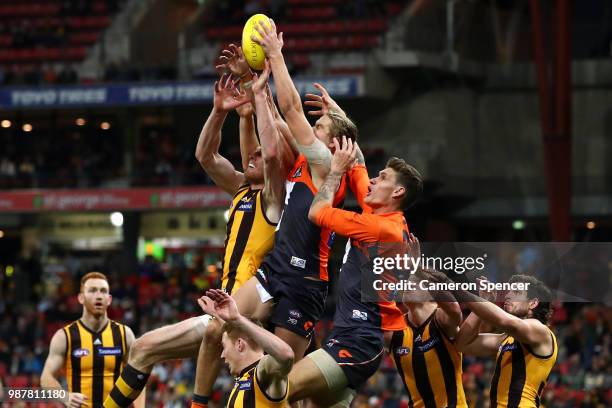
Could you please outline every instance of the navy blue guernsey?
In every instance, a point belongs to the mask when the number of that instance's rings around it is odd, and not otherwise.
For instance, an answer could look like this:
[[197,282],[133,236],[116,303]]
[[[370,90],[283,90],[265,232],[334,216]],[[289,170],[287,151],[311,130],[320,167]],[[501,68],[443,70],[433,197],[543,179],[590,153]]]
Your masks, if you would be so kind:
[[[286,183],[286,194],[283,213],[277,226],[273,250],[268,253],[263,262],[264,266],[278,273],[303,277],[309,277],[328,282],[328,262],[329,254],[334,238],[334,234],[329,228],[322,228],[311,222],[308,218],[308,213],[317,190],[313,183],[306,158],[300,154],[296,160],[293,169],[289,172]],[[334,198],[334,206],[338,206],[343,202],[346,189],[346,182],[344,177]]]

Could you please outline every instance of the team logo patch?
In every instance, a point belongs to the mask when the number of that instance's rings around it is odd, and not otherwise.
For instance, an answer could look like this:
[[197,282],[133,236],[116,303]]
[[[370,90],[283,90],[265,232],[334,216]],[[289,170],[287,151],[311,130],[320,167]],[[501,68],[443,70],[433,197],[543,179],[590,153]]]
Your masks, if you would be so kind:
[[117,356],[122,355],[122,351],[121,347],[102,347],[98,348],[98,355],[105,356]]
[[367,312],[363,312],[355,309],[354,311],[353,309],[352,319],[367,321],[368,317],[368,316]]
[[72,353],[73,357],[80,358],[88,356],[90,353],[91,352],[87,349],[83,348],[81,348],[74,350]]
[[289,310],[289,315],[295,318],[299,318],[298,319],[302,317],[302,315],[299,311],[295,310]]
[[291,265],[299,268],[304,269],[306,268],[306,260],[293,256],[292,255],[290,262]]
[[341,343],[337,340],[333,338],[329,339],[327,343],[327,347],[332,347],[336,344],[337,344]]
[[291,318],[288,318],[287,323],[288,323],[295,326],[298,322],[297,319],[293,318],[289,317]]
[[245,380],[239,380],[237,386],[238,384],[238,390],[240,391],[244,391],[251,390],[252,388],[252,379],[249,379]]
[[399,347],[395,349],[395,354],[401,356],[408,355],[410,352],[410,348],[408,347]]

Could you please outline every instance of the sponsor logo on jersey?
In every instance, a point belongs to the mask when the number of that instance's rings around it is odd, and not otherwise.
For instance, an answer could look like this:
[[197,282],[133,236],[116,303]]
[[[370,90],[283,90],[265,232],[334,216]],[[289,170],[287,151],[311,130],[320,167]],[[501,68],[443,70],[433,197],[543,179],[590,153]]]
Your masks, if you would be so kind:
[[237,386],[238,384],[238,390],[240,391],[244,391],[251,390],[252,388],[252,379],[250,378],[246,380],[239,380]]
[[509,344],[501,345],[499,348],[500,352],[512,351],[518,348],[518,344],[516,343],[513,343]]
[[355,309],[354,311],[353,309],[352,319],[367,321],[368,317],[368,316],[367,312],[363,312]]
[[77,358],[80,358],[88,356],[90,353],[91,352],[87,349],[83,348],[81,348],[74,350],[72,353],[73,356]]
[[410,353],[410,348],[408,347],[399,347],[395,349],[395,354],[401,356],[402,356],[406,355]]
[[291,265],[299,268],[304,269],[306,268],[306,260],[304,259],[299,258],[295,256],[292,256],[290,262]]
[[288,323],[292,325],[297,325],[298,322],[297,319],[293,318],[289,317],[291,318],[288,318],[287,323]]
[[247,212],[251,212],[253,209],[253,204],[252,202],[248,202],[244,203],[241,202],[238,206],[236,210],[237,211]]
[[98,348],[98,355],[105,356],[117,356],[122,354],[122,350],[121,347],[102,347]]
[[302,315],[299,311],[295,310],[289,310],[289,315],[295,318],[301,318],[302,316]]
[[426,352],[433,348],[440,340],[439,337],[434,337],[429,339],[425,342],[419,345],[415,346],[415,350],[416,349],[421,352]]

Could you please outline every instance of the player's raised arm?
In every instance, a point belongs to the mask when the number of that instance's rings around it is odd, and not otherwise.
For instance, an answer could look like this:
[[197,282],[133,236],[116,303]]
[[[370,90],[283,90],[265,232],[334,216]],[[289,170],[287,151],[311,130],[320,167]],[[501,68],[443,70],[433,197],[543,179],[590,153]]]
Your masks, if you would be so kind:
[[292,80],[289,73],[282,53],[283,41],[283,33],[277,34],[276,27],[274,21],[270,19],[270,28],[262,22],[254,26],[262,38],[260,39],[253,35],[251,39],[262,46],[270,63],[275,83],[277,96],[280,109],[288,124],[294,136],[299,144],[309,146],[315,142],[315,137],[311,127],[304,114],[299,93]]
[[266,90],[266,86],[270,71],[270,66],[266,59],[264,69],[260,76],[256,78],[252,87],[254,95],[255,105],[257,112],[257,126],[261,140],[262,153],[262,157],[264,161],[264,186],[263,193],[266,204],[266,211],[269,219],[277,222],[280,217],[284,188],[285,175],[282,171],[281,160],[282,155],[279,140],[280,137],[278,129],[268,102],[268,98]]
[[230,75],[223,75],[219,81],[215,82],[214,93],[214,106],[200,134],[196,148],[195,156],[203,168],[213,180],[215,184],[225,191],[233,195],[237,191],[239,186],[245,182],[243,173],[236,171],[231,162],[219,154],[219,148],[221,141],[221,129],[227,115],[228,111],[248,102],[246,95],[238,93]]
[[258,366],[258,379],[263,386],[268,386],[275,381],[287,382],[287,376],[293,365],[294,355],[293,351],[289,345],[274,334],[255,324],[239,313],[235,300],[228,294],[220,290],[208,290],[206,295],[199,299],[198,301],[204,312],[221,319],[227,323],[231,323],[238,327],[261,347],[266,354],[261,360]]
[[[241,86],[250,97],[249,90],[253,79],[253,75],[246,61],[242,48],[234,44],[230,44],[227,49],[222,50],[219,60],[220,63],[215,67],[220,70],[229,71],[234,77],[238,78]],[[259,146],[255,129],[253,104],[248,103],[235,108],[240,118],[239,126],[240,134],[240,149],[242,166],[243,172],[246,171],[249,161],[249,156],[255,152]]]

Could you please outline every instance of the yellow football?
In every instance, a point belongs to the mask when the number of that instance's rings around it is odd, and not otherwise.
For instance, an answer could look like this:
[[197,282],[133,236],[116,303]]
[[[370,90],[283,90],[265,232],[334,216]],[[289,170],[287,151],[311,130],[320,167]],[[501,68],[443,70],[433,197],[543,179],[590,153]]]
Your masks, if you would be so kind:
[[255,70],[262,70],[264,67],[265,53],[262,47],[251,39],[252,35],[259,39],[261,38],[260,34],[255,30],[255,26],[261,21],[269,27],[271,27],[268,16],[261,14],[255,14],[248,19],[243,29],[242,36],[242,49],[246,60],[250,67]]

